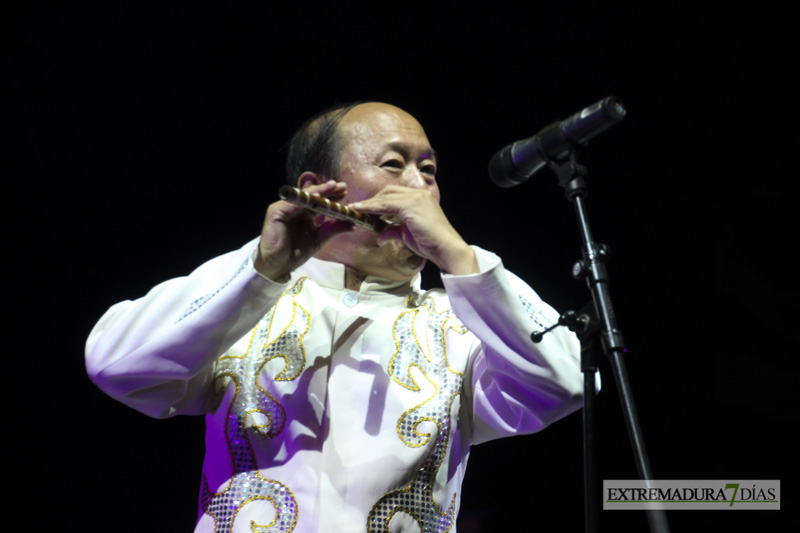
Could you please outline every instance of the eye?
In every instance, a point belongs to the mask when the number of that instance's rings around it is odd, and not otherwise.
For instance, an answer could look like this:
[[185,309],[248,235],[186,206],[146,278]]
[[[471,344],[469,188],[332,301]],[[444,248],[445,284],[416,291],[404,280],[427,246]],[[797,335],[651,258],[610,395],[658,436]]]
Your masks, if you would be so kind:
[[435,176],[437,170],[435,165],[431,164],[426,164],[421,167],[420,170],[423,173],[428,174],[432,176]]
[[386,168],[398,169],[399,170],[403,168],[403,163],[399,160],[395,159],[391,159],[381,164],[381,167]]

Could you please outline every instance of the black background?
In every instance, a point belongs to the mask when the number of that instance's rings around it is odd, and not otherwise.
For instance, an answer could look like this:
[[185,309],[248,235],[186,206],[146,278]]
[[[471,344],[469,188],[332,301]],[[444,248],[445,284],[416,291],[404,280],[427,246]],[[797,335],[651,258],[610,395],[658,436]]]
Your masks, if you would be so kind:
[[[141,296],[152,286],[256,237],[267,204],[273,201],[282,178],[283,144],[304,118],[335,103],[359,99],[389,101],[419,118],[438,153],[444,210],[468,241],[496,252],[559,310],[580,308],[590,297],[584,286],[570,277],[570,266],[580,253],[575,217],[554,177],[544,172],[520,187],[500,190],[489,181],[484,168],[496,150],[609,95],[621,97],[628,109],[627,120],[595,139],[580,156],[590,173],[589,215],[596,239],[610,245],[613,299],[628,348],[626,361],[655,477],[662,479],[782,479],[782,511],[682,511],[669,514],[672,531],[780,531],[796,514],[794,478],[797,462],[788,434],[797,424],[797,279],[795,206],[798,180],[796,49],[787,12],[761,5],[717,10],[673,3],[494,2],[468,7],[463,2],[395,3],[260,2],[27,3],[6,17],[7,77],[10,93],[5,111],[6,260],[5,378],[12,417],[6,427],[6,486],[15,496],[12,509],[26,518],[24,530],[137,531],[192,531],[202,458],[203,419],[150,420],[105,397],[85,376],[82,345],[95,321],[115,301]],[[581,418],[575,414],[537,435],[506,439],[474,448],[462,501],[463,532],[483,518],[483,531],[580,531],[583,527]],[[613,379],[604,360],[604,390],[598,398],[600,476],[606,480],[637,477]],[[603,512],[603,531],[646,531],[642,512]],[[438,283],[433,268],[426,272],[429,285]]]

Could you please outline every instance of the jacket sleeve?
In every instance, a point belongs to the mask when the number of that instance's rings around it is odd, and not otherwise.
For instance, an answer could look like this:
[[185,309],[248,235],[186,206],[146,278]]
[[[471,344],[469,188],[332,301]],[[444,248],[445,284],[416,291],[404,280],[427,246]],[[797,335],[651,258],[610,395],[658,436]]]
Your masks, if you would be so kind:
[[86,366],[90,379],[110,396],[135,409],[156,418],[163,418],[179,414],[200,414],[209,411],[211,398],[210,390],[214,361],[248,332],[274,303],[286,288],[285,284],[275,283],[259,275],[253,265],[252,257],[256,240],[241,249],[214,259],[204,264],[187,277],[178,278],[162,283],[138,300],[120,302],[110,308],[93,328],[86,345]]
[[580,345],[575,335],[565,327],[559,327],[544,335],[540,343],[533,343],[530,336],[533,331],[541,331],[558,321],[559,313],[542,301],[532,289],[515,275],[505,270],[499,257],[475,247],[481,272],[470,276],[442,276],[454,312],[479,341],[472,353],[464,379],[464,407],[470,410],[468,414],[472,429],[472,443],[476,444],[505,436],[537,432],[553,422],[580,408],[583,394],[583,375],[580,368]]

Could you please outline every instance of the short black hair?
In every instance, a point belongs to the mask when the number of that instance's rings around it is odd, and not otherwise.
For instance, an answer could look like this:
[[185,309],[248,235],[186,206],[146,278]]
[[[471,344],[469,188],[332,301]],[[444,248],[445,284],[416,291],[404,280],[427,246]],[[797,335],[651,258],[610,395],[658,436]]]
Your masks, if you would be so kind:
[[358,101],[345,104],[340,104],[321,112],[305,121],[293,135],[288,144],[288,149],[286,167],[286,182],[291,186],[296,186],[299,176],[304,172],[308,171],[318,173],[326,179],[335,179],[339,170],[341,147],[339,143],[338,126],[344,115],[356,106],[365,102]]

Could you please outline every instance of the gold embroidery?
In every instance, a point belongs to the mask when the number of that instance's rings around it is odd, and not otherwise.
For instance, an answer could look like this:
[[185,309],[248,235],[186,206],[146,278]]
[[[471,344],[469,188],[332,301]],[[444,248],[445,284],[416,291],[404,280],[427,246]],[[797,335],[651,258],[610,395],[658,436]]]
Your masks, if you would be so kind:
[[[432,444],[421,466],[408,486],[386,494],[373,506],[368,519],[368,529],[370,533],[388,532],[390,519],[397,513],[401,512],[411,516],[425,533],[450,531],[455,521],[456,495],[452,497],[446,510],[440,511],[433,497],[433,489],[437,473],[445,457],[451,433],[451,416],[454,401],[460,393],[463,375],[449,365],[447,358],[446,335],[448,329],[463,335],[467,330],[461,323],[449,327],[448,322],[456,317],[451,308],[437,314],[434,300],[428,297],[415,309],[402,313],[395,322],[393,332],[396,349],[388,369],[393,380],[408,390],[421,393],[421,388],[412,375],[411,369],[416,368],[433,387],[434,393],[419,404],[403,413],[398,420],[397,431],[402,442],[408,446],[417,448]],[[432,422],[439,432],[434,440],[431,434],[419,431],[418,426],[425,421]],[[420,342],[416,324],[420,320],[424,326],[425,343]]]
[[[298,510],[296,500],[290,489],[278,481],[262,477],[258,470],[250,434],[266,439],[273,438],[282,432],[285,422],[285,411],[278,401],[258,383],[265,364],[274,359],[283,359],[284,367],[274,379],[279,382],[296,379],[302,371],[306,360],[302,340],[308,330],[310,321],[309,313],[292,299],[302,291],[304,277],[284,294],[254,329],[244,356],[226,355],[218,360],[215,372],[216,393],[221,396],[233,382],[234,392],[226,417],[226,439],[233,466],[233,475],[221,492],[213,492],[204,478],[201,508],[215,520],[215,532],[227,532],[231,530],[240,509],[252,501],[263,500],[271,502],[275,510],[275,520],[264,526],[251,521],[251,530],[255,533],[288,532],[295,528]],[[285,315],[275,310],[291,304],[290,319],[279,335],[270,341],[272,328],[277,318]],[[266,418],[266,423],[256,423]]]

